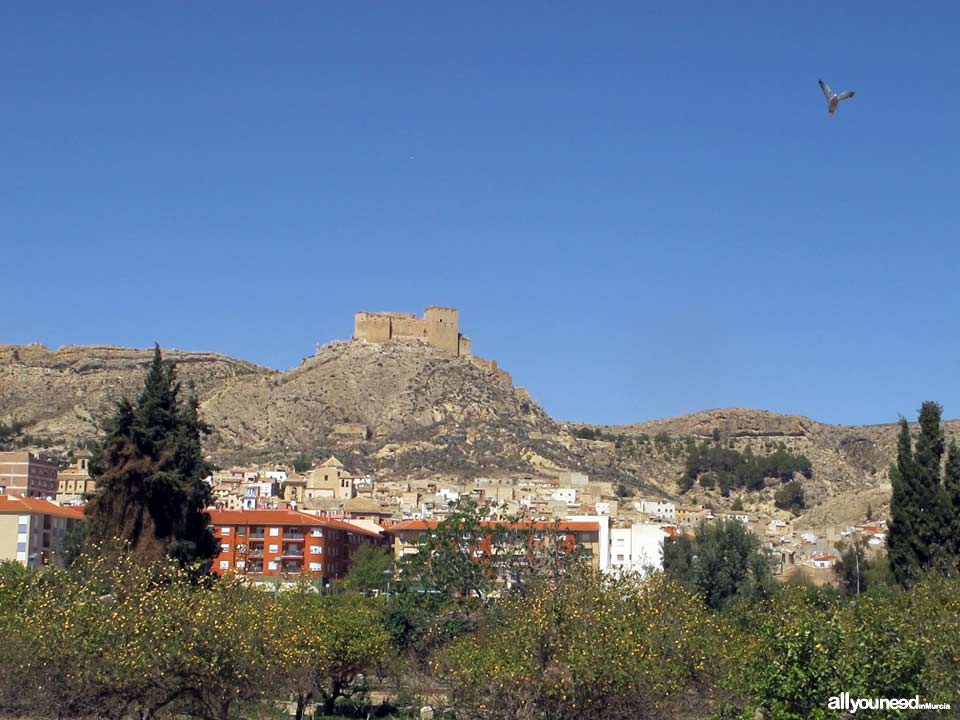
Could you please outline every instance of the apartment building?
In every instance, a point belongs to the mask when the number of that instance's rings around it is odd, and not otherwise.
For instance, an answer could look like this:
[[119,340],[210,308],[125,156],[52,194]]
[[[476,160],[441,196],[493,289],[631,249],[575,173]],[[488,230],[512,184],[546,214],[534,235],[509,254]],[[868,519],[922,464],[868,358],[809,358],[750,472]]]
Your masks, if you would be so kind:
[[12,452],[0,452],[0,494],[24,496],[38,498],[52,498],[57,494],[58,482],[58,463],[28,451],[14,451]]
[[305,577],[327,581],[344,577],[349,569],[350,557],[361,544],[381,544],[379,533],[341,521],[320,517],[295,510],[213,510],[208,511],[215,536],[220,546],[220,553],[213,563],[213,571],[219,574],[232,573],[249,576],[254,579]]
[[12,560],[33,568],[51,564],[61,564],[63,543],[69,529],[77,523],[85,521],[82,508],[61,506],[49,501],[25,496],[5,495],[0,497],[0,560]]
[[[491,563],[492,568],[496,566],[498,556],[520,553],[528,555],[533,562],[547,555],[559,558],[579,554],[595,569],[599,569],[600,559],[603,553],[600,541],[600,524],[594,521],[559,520],[555,521],[531,521],[515,523],[502,523],[494,521],[480,523],[486,534],[474,542],[471,538],[469,550],[474,560]],[[422,541],[439,526],[439,520],[406,520],[387,527],[383,530],[391,539],[395,557],[399,559],[406,555],[417,553]],[[522,530],[522,547],[511,546],[510,540],[495,538],[504,530]]]

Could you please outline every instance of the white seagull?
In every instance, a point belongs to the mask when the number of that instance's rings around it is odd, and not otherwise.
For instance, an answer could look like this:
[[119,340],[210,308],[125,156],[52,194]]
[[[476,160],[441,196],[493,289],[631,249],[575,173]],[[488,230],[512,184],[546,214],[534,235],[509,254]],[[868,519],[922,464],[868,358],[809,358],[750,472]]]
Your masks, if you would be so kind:
[[833,116],[839,105],[840,101],[853,97],[855,93],[852,91],[846,91],[839,94],[833,93],[828,86],[823,80],[819,80],[820,87],[827,101],[828,111],[828,116]]

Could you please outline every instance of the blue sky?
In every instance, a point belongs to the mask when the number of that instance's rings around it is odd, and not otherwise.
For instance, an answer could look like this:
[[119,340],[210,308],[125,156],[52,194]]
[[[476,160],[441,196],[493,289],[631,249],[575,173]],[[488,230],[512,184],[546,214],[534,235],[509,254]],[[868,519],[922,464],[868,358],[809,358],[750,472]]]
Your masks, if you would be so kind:
[[[948,416],[960,415],[957,266],[960,259],[960,84],[960,5],[951,2],[903,3],[498,3],[97,3],[0,4],[0,255],[4,264],[0,343],[161,345],[218,351],[280,369],[296,365],[317,343],[350,336],[354,310],[419,311],[428,304],[455,305],[477,354],[497,359],[556,418],[591,422],[630,422],[725,406],[757,407],[843,423],[890,422],[937,398]],[[858,93],[829,119],[817,83]]]

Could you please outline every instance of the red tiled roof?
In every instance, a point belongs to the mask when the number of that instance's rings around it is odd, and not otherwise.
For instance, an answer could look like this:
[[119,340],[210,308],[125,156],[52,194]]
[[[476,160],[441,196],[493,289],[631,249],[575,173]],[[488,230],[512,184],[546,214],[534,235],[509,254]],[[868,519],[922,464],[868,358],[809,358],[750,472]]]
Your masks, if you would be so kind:
[[83,507],[65,507],[46,500],[16,495],[0,495],[0,513],[38,513],[74,519],[84,519]]
[[[557,529],[572,532],[590,532],[599,530],[599,523],[589,521],[561,521],[523,521],[519,523],[502,523],[494,521],[484,521],[480,524],[487,527],[505,526],[523,528],[533,528],[539,530]],[[419,531],[436,529],[440,521],[408,520],[389,526],[385,526],[385,532],[410,531]]]
[[212,523],[220,525],[277,525],[300,526],[304,525],[319,526],[325,526],[326,522],[318,517],[292,510],[225,510],[207,509]]
[[301,526],[324,527],[348,531],[375,537],[380,537],[377,533],[351,524],[328,518],[323,518],[300,511],[294,510],[225,510],[207,509],[211,523],[217,525],[243,526],[260,525],[287,526]]

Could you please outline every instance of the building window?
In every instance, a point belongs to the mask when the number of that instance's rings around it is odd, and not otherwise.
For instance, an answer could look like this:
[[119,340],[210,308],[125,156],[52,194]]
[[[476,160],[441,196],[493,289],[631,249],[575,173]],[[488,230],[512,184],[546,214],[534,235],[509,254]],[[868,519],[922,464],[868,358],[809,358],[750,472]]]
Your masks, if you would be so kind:
[[315,555],[320,554],[322,554],[322,546],[318,545],[311,545],[310,548],[310,553]]
[[26,523],[19,523],[17,532],[20,533],[26,533],[28,528]]
[[220,561],[220,569],[222,570],[229,569],[230,563],[226,560],[222,560],[224,561]]
[[273,527],[275,528],[270,528],[270,536],[279,536],[279,528]]
[[308,565],[311,571],[318,572],[322,571],[322,563],[318,562],[312,562]]
[[26,542],[18,542],[16,548],[17,552],[26,552]]
[[274,553],[278,552],[278,544],[273,544],[269,545],[269,552]]
[[230,551],[231,547],[229,544],[223,543],[225,544],[221,544],[221,552],[222,552],[226,553]]
[[323,530],[319,528],[311,530],[311,536],[314,537],[323,537]]
[[221,535],[225,536],[231,534],[231,528],[229,527],[223,527],[221,530]]
[[268,570],[276,570],[277,568],[277,562],[275,561],[269,561],[268,566]]
[[238,569],[244,569],[246,565],[245,561],[241,560],[237,561],[236,565]]

